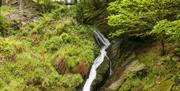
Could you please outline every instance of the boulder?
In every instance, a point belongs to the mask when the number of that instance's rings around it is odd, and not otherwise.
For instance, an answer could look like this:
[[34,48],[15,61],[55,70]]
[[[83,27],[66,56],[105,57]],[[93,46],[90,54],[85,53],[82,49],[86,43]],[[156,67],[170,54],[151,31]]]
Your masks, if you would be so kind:
[[114,82],[111,84],[110,85],[108,88],[108,90],[113,91],[119,90],[118,89],[122,84],[126,78],[127,78],[129,74],[134,73],[134,74],[139,71],[145,68],[145,65],[143,63],[139,63],[139,62],[140,61],[136,60],[132,62],[127,66],[126,67],[126,68],[122,74],[119,78],[119,79]]

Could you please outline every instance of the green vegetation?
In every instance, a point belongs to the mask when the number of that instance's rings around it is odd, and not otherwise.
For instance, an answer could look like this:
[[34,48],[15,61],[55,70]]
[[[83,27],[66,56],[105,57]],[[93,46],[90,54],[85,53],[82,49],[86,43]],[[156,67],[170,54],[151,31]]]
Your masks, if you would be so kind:
[[[114,2],[110,3],[110,5],[108,8],[109,12],[110,10],[110,15],[108,18],[108,24],[111,26],[117,27],[117,31],[116,29],[115,32],[112,32],[112,35],[116,37],[127,32],[128,32],[129,35],[134,34],[134,32],[136,32],[135,34],[147,34],[147,32],[151,31],[156,24],[160,21],[166,19],[170,21],[171,21],[178,20],[179,12],[180,14],[179,8],[178,8],[180,4],[179,0],[158,0],[160,1],[154,0],[130,0],[132,1],[126,0],[117,0]],[[157,26],[161,27],[159,25],[159,24],[154,28],[158,28]],[[178,25],[177,28],[179,29]],[[175,21],[177,22],[179,21]],[[167,31],[169,31],[168,29]],[[161,23],[162,25],[162,22]]]
[[57,7],[57,4],[55,3],[51,0],[31,0],[38,4],[38,7],[39,11],[45,13],[45,12],[49,12]]
[[161,22],[160,20],[156,26],[154,26],[154,30],[153,28],[152,33],[161,34],[163,32],[165,32],[165,36],[169,37],[168,38],[168,39],[173,40],[180,40],[180,35],[179,37],[180,31],[180,27],[179,23],[180,25],[180,20],[171,21],[165,20],[161,20]]
[[[19,0],[8,1],[8,4],[0,6],[0,86],[0,91],[78,91],[81,89],[88,74],[88,71],[93,61],[98,54],[98,49],[93,38],[92,26],[99,30],[110,39],[112,46],[107,51],[108,56],[112,60],[113,72],[111,78],[107,78],[109,64],[107,60],[98,69],[97,79],[93,84],[93,89],[102,89],[102,91],[108,91],[109,87],[115,82],[120,79],[121,81],[116,90],[119,91],[179,91],[180,87],[179,79],[180,75],[179,71],[180,67],[180,46],[179,48],[180,40],[180,0],[80,0],[80,2],[73,5],[66,5],[61,2],[50,0],[27,0],[27,2]],[[23,5],[23,10],[19,10],[20,4]],[[136,63],[133,65],[129,65],[134,62]],[[108,81],[101,82],[105,79]],[[133,54],[134,58],[130,58]]]
[[[139,87],[131,88],[125,88],[128,89],[133,89],[149,91],[159,91],[163,90],[166,91],[170,91],[171,88],[174,83],[175,77],[178,76],[179,73],[176,72],[176,67],[178,67],[177,63],[175,61],[171,60],[169,56],[159,57],[158,55],[160,54],[151,52],[149,53],[144,53],[139,55],[138,58],[142,63],[146,64],[147,68],[138,72],[137,73],[133,75],[133,77],[127,79],[132,82],[128,82],[128,85],[129,87],[138,86],[137,84],[142,85]],[[127,84],[126,81],[125,84]],[[131,84],[129,84],[129,83],[133,83]],[[138,83],[135,83],[136,82]]]
[[6,29],[9,25],[7,21],[6,23],[6,19],[1,15],[0,16],[0,35],[5,35],[5,34],[7,31],[7,29]]
[[0,34],[1,36],[5,36],[9,31],[8,30],[10,24],[9,23],[8,19],[5,18],[5,14],[9,11],[13,10],[13,7],[9,6],[1,6],[0,9]]
[[[75,6],[72,6],[71,9],[66,7],[65,5],[61,5],[59,8],[55,9],[50,13],[43,13],[41,18],[37,22],[35,21],[30,22],[24,26],[19,30],[15,32],[15,35],[11,35],[5,38],[1,37],[0,40],[0,89],[3,91],[22,91],[26,90],[31,91],[36,91],[47,90],[58,91],[58,89],[62,89],[70,91],[75,90],[75,88],[82,84],[83,78],[81,74],[77,73],[73,73],[72,69],[73,70],[82,58],[88,64],[93,62],[94,56],[94,52],[96,48],[93,41],[92,35],[92,31],[84,25],[80,25],[74,18],[75,12]],[[56,64],[57,56],[61,56],[65,58],[65,64],[64,69],[65,67],[65,73],[60,74],[55,70],[62,70],[60,69],[55,69],[54,65]],[[2,20],[3,26],[2,28],[7,28],[5,24],[4,20]],[[67,10],[71,10],[68,13]],[[62,65],[57,65],[60,66]]]
[[12,10],[14,10],[14,8],[15,7],[11,6],[4,5],[0,7],[1,13],[2,15]]
[[5,14],[8,12],[13,10],[14,8],[10,6],[1,6],[0,9],[0,35],[3,36],[7,36],[5,35],[9,34],[10,30],[10,22],[7,18],[6,20]]

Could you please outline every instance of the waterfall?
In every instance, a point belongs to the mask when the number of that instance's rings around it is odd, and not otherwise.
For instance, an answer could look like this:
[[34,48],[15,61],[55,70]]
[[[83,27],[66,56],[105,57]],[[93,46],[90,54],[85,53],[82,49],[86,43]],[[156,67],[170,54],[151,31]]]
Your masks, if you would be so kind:
[[67,0],[67,3],[72,3],[72,0]]
[[94,79],[95,81],[96,75],[96,70],[101,64],[104,60],[105,56],[106,57],[108,58],[106,54],[106,50],[110,44],[109,40],[104,37],[100,32],[94,31],[94,34],[96,41],[100,48],[100,52],[98,56],[94,61],[90,71],[89,76],[84,85],[83,90],[84,91],[90,91],[92,82],[93,82]]

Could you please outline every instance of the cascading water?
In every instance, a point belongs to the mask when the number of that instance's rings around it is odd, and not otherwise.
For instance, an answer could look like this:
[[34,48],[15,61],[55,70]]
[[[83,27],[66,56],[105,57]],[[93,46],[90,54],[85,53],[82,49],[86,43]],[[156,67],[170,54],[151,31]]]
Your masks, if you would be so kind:
[[[100,48],[100,53],[98,57],[95,59],[91,68],[89,76],[85,83],[84,88],[83,86],[83,91],[90,91],[92,82],[93,82],[94,79],[95,81],[96,75],[96,70],[101,64],[104,60],[105,56],[106,57],[108,58],[106,54],[106,49],[109,47],[110,43],[108,40],[108,39],[105,38],[100,32],[94,31],[94,35],[97,43],[101,49]],[[110,75],[111,73],[111,68],[110,70]]]

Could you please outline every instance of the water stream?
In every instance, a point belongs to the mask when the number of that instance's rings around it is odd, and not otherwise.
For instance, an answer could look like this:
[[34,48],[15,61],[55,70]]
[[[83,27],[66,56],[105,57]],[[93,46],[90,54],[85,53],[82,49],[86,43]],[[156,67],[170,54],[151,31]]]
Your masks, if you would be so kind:
[[[96,41],[100,48],[100,52],[96,59],[94,61],[90,71],[89,76],[84,85],[83,90],[84,91],[90,91],[91,89],[91,85],[94,79],[95,81],[96,78],[96,71],[97,69],[101,64],[104,60],[105,56],[106,57],[108,58],[106,54],[106,49],[109,47],[110,43],[108,39],[104,37],[105,36],[100,33],[101,32],[94,31],[94,34]],[[110,73],[111,75],[111,70]]]

